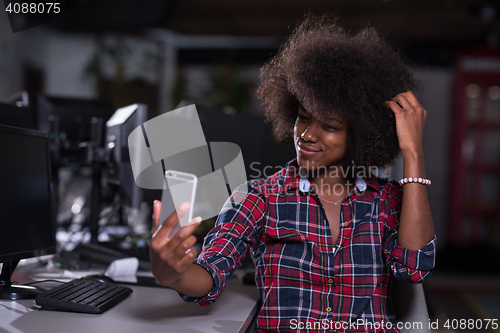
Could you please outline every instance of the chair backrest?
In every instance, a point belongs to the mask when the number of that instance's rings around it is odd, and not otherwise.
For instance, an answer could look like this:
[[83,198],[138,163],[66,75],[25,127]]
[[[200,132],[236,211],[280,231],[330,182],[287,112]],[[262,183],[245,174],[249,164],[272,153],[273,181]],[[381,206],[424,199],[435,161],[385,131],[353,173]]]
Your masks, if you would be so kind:
[[394,279],[392,285],[392,292],[391,294],[397,322],[400,323],[400,331],[403,333],[411,333],[415,332],[424,333],[430,333],[431,331],[429,327],[429,317],[423,289],[422,285],[398,281]]

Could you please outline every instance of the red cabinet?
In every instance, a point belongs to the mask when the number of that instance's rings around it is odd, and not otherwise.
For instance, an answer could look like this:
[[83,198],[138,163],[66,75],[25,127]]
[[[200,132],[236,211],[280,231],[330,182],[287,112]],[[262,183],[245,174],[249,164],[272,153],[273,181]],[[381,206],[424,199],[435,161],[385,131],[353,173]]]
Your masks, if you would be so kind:
[[491,48],[483,47],[462,53],[457,59],[456,65],[457,69],[453,97],[452,141],[450,176],[450,217],[447,234],[449,243],[459,247],[482,244],[488,244],[500,249],[500,62],[500,48]]

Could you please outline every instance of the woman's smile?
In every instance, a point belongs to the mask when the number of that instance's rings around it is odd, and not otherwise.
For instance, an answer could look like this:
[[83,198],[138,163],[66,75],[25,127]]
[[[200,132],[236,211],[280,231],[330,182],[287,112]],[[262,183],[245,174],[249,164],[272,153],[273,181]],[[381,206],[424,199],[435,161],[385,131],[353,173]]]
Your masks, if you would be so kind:
[[302,143],[300,142],[300,138],[297,138],[297,145],[299,149],[298,150],[299,154],[300,154],[304,157],[315,157],[319,155],[322,151],[322,150],[315,147],[311,145],[305,144],[307,143]]

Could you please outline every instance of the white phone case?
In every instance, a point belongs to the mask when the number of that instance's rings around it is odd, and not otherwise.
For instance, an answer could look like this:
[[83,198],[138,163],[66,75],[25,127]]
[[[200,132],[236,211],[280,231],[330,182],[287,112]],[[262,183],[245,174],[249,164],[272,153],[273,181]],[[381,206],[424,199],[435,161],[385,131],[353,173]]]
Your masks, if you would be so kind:
[[[162,196],[162,208],[160,216],[160,229],[162,224],[181,204],[185,202],[189,203],[189,210],[181,216],[179,216],[179,220],[168,237],[170,239],[183,227],[189,224],[193,217],[193,210],[195,202],[196,189],[197,185],[197,177],[193,174],[171,170],[167,170],[165,173],[165,179],[166,187],[163,191]],[[159,229],[158,229],[154,236],[155,236]]]

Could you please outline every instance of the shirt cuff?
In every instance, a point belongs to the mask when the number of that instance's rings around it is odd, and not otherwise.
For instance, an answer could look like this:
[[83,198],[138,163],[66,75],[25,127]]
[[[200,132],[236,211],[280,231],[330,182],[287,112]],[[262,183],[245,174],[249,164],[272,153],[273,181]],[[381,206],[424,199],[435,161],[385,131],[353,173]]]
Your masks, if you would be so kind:
[[218,272],[218,270],[213,267],[209,262],[202,258],[196,258],[193,262],[205,268],[209,272],[213,279],[214,287],[208,294],[203,297],[193,297],[185,295],[181,293],[178,293],[183,300],[187,302],[193,302],[198,304],[202,306],[207,306],[215,302],[219,297],[221,293],[221,288],[224,284],[224,276]]
[[402,265],[411,269],[422,271],[429,271],[433,269],[435,265],[436,236],[434,236],[431,241],[422,248],[418,250],[410,250],[399,245],[396,239],[396,246],[394,250],[394,257],[395,261]]

